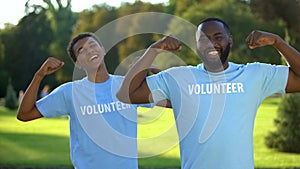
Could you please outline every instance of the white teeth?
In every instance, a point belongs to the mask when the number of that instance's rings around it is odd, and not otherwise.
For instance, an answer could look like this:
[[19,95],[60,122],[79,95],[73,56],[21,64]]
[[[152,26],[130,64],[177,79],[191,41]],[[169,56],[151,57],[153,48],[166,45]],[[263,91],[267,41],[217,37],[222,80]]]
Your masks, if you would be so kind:
[[88,60],[91,61],[99,56],[95,55],[93,56]]
[[207,54],[213,55],[217,55],[218,53],[218,51],[211,51]]

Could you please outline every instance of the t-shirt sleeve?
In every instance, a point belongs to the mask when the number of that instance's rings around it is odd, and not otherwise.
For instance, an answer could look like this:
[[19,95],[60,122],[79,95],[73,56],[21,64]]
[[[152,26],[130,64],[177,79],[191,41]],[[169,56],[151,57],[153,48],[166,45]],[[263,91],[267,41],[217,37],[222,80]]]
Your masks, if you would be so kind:
[[168,96],[168,90],[166,82],[164,76],[166,76],[166,71],[165,73],[164,71],[157,74],[149,76],[146,79],[147,83],[152,95],[154,102],[155,103],[156,103],[162,100],[169,99]]
[[54,90],[49,94],[36,102],[36,104],[37,108],[44,117],[49,118],[58,116],[67,115],[68,113],[66,106],[65,90],[66,86],[60,86]]
[[264,97],[267,97],[275,93],[285,93],[285,89],[287,84],[288,76],[288,72],[289,68],[286,66],[278,65],[264,64],[264,66],[263,67],[261,63],[261,68],[264,73],[264,78],[265,76],[263,87],[263,93]]

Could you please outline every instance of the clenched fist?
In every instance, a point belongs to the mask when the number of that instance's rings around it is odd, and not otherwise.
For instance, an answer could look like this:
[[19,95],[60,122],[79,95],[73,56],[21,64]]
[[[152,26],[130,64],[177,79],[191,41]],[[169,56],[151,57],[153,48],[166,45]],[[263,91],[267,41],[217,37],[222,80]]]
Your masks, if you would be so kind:
[[63,67],[64,63],[65,62],[63,62],[58,59],[51,57],[49,57],[43,64],[37,72],[36,74],[40,76],[41,77],[43,77],[52,73],[58,70],[62,67]]
[[280,36],[267,32],[255,30],[250,33],[246,39],[246,43],[248,44],[250,49],[255,49],[253,48],[261,47],[269,45],[274,45],[279,37]]
[[158,52],[167,51],[171,51],[169,52],[175,51],[179,51],[181,48],[181,44],[179,40],[175,37],[171,35],[169,35],[163,38],[151,45],[151,48],[156,49],[158,49]]

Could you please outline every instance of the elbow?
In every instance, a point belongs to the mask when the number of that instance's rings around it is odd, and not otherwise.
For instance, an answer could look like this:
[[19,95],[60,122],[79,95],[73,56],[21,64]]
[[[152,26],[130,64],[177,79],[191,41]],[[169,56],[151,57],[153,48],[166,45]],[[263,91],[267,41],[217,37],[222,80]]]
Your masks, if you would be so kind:
[[130,104],[131,102],[131,101],[128,94],[124,94],[124,92],[120,91],[118,91],[116,95],[117,99],[122,102],[125,103]]
[[17,118],[16,116],[17,120],[24,122],[30,121],[23,116],[19,114],[21,113],[18,113]]
[[21,121],[25,122],[33,120],[39,118],[43,117],[43,115],[37,110],[35,106],[33,108],[29,109],[23,107],[19,107],[17,116],[15,117],[20,121]]
[[23,112],[19,110],[17,116],[16,115],[17,120],[24,122],[28,122],[29,121],[33,119],[29,119],[31,118],[27,115],[30,113]]
[[16,118],[17,120],[25,122],[26,120],[23,118],[22,113],[19,108],[17,114]]

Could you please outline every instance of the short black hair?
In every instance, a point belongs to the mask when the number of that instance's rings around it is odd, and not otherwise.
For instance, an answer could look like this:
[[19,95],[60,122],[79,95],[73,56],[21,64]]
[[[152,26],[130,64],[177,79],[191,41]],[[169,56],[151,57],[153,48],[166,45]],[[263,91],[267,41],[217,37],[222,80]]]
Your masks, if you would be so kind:
[[221,19],[220,18],[210,17],[211,18],[206,18],[201,21],[200,21],[199,25],[210,21],[216,21],[222,23],[227,33],[230,35],[230,29],[227,23]]
[[97,41],[101,47],[102,46],[103,46],[101,42],[94,33],[88,32],[84,32],[86,33],[82,33],[73,38],[70,42],[67,48],[68,53],[71,58],[75,64],[76,60],[77,62],[77,56],[76,58],[75,51],[73,49],[74,45],[80,40],[87,37],[91,37]]

